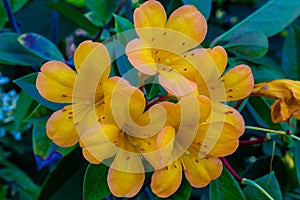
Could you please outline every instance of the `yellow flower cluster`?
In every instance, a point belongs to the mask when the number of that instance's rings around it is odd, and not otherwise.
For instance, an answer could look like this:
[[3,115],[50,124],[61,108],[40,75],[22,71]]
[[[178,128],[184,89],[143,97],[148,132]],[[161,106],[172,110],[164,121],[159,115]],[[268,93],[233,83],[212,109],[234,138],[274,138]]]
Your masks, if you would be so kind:
[[85,158],[90,162],[95,164],[104,163],[110,166],[108,173],[107,180],[111,192],[118,197],[131,197],[137,194],[144,183],[146,171],[154,171],[151,180],[151,190],[160,197],[167,197],[175,193],[181,183],[183,173],[191,185],[195,187],[205,187],[210,181],[219,177],[222,170],[222,163],[219,158],[233,153],[238,148],[238,139],[244,131],[244,120],[235,109],[222,104],[226,101],[235,101],[246,97],[251,93],[254,83],[250,68],[245,65],[239,65],[224,73],[227,63],[227,55],[225,50],[219,46],[212,49],[197,48],[203,40],[207,31],[207,25],[205,19],[195,7],[190,5],[183,6],[174,11],[167,21],[166,13],[162,5],[157,1],[149,0],[134,11],[134,22],[135,30],[139,38],[134,39],[126,45],[126,54],[130,63],[140,72],[141,86],[147,77],[157,75],[160,84],[176,102],[158,102],[150,105],[146,100],[142,89],[133,86],[121,77],[109,77],[111,60],[108,51],[104,45],[98,42],[86,41],[80,44],[74,53],[74,61],[76,72],[62,62],[51,61],[44,64],[37,78],[36,86],[41,95],[46,99],[54,102],[70,104],[62,109],[54,112],[47,122],[46,128],[48,137],[56,144],[63,147],[71,146],[79,142]]

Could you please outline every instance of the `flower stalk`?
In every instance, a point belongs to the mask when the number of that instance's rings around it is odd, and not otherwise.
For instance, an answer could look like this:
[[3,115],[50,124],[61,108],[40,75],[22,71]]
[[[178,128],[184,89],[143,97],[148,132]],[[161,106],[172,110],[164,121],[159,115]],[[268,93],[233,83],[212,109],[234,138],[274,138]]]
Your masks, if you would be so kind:
[[8,0],[3,0],[4,6],[8,16],[10,22],[12,23],[13,29],[16,33],[20,34],[20,30],[19,29],[16,21],[11,8],[9,3]]

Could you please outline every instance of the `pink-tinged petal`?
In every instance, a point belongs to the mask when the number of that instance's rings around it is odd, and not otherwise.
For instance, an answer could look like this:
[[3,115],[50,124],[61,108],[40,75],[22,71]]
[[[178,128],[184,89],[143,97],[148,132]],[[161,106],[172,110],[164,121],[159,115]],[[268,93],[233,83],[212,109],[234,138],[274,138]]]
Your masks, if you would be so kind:
[[167,28],[177,31],[188,36],[192,38],[197,42],[200,43],[204,40],[207,30],[207,24],[205,19],[201,13],[194,6],[190,5],[185,5],[175,10],[171,15],[168,20],[166,27]]
[[169,165],[159,170],[157,170],[153,173],[151,183],[151,188],[154,194],[155,194],[160,197],[164,198],[168,197],[176,192],[179,187],[181,183],[182,177],[182,169],[181,165],[180,160],[175,161]]
[[223,100],[229,101],[233,101],[245,98],[245,97],[249,96],[253,89],[254,85],[254,80],[253,75],[250,68],[246,65],[240,65],[233,68],[226,73],[222,78],[226,90],[226,94],[227,98]]
[[156,145],[157,145],[157,150],[159,151],[161,166],[169,165],[172,160],[172,153],[174,146],[175,133],[175,129],[174,128],[170,126],[167,126],[164,128],[158,133]]
[[101,162],[105,159],[112,157],[116,152],[117,151],[117,147],[120,143],[123,137],[120,133],[120,129],[117,127],[113,125],[105,124],[104,126],[103,124],[99,126],[93,126],[91,127],[83,133],[81,133],[80,138],[81,143],[86,152],[87,150],[89,154],[89,156],[87,153],[86,157],[91,163],[95,160]]
[[107,180],[110,190],[114,196],[119,197],[125,197],[129,198],[135,196],[140,190],[143,184],[145,178],[145,174],[143,173],[133,173],[120,171],[112,168],[109,168]]
[[72,146],[78,142],[78,134],[74,125],[75,124],[72,115],[72,106],[70,105],[71,106],[67,106],[62,109],[55,112],[54,112],[48,120],[46,126],[46,131],[47,135],[53,142],[59,146],[63,147],[67,147]]
[[196,84],[195,83],[190,81],[183,76],[175,70],[159,70],[158,72],[159,74],[158,75],[159,81],[163,88],[169,92],[170,93],[178,97],[181,97],[194,92],[197,88]]
[[151,47],[144,42],[143,40],[139,39],[134,39],[127,44],[126,49],[126,55],[127,55],[130,62],[136,69],[145,74],[152,75],[156,74],[156,62],[153,57]]
[[38,74],[36,82],[36,86],[40,94],[47,100],[59,103],[71,103],[72,101],[72,97],[73,87],[76,75],[75,71],[74,71],[64,63],[56,61],[50,61],[46,63],[41,67],[41,72]]
[[150,0],[146,2],[142,4],[141,4],[139,8],[135,9],[134,14],[134,25],[137,32],[140,37],[148,41],[151,41],[151,39],[155,33],[151,28],[164,28],[166,24],[166,14],[164,8],[159,1]]
[[211,181],[217,178],[221,175],[222,169],[222,163],[218,158],[214,157],[199,158],[196,153],[191,153],[188,155],[183,155],[181,158],[184,168],[185,176],[189,182],[192,186],[197,188],[204,187],[210,183],[210,181]]

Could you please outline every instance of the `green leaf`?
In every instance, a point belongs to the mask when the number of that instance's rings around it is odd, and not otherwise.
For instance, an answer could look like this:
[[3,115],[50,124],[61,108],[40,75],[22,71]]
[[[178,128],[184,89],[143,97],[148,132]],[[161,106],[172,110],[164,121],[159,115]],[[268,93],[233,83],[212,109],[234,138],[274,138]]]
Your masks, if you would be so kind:
[[4,6],[3,1],[0,1],[0,31],[2,30],[7,20],[7,16],[6,11]]
[[22,128],[27,124],[23,122],[25,118],[26,118],[37,105],[38,104],[24,92],[22,91],[19,96],[19,97],[16,108],[15,107],[14,114],[14,119],[15,117],[13,129],[16,131],[22,131]]
[[300,181],[300,143],[299,141],[295,141],[295,150],[294,148],[295,155],[294,153],[295,159],[294,157],[295,161],[295,166],[297,170],[297,172],[299,183]]
[[[298,17],[300,13],[300,1],[273,0],[270,0],[253,13],[225,33],[218,38],[219,41],[227,41],[233,38],[236,38],[244,33],[251,31],[258,31],[264,33],[268,37],[272,36],[278,33],[282,30]],[[277,13],[280,9],[280,15]]]
[[263,65],[255,66],[251,67],[255,82],[256,83],[266,82],[278,79],[284,79],[285,77],[281,69],[275,66],[266,65],[262,64]]
[[21,35],[18,39],[19,43],[29,51],[37,56],[38,56],[46,60],[54,60],[63,61],[64,59],[63,55],[61,53],[57,47],[49,40],[43,36],[35,33],[26,33]]
[[182,3],[185,4],[190,4],[195,6],[201,13],[206,19],[208,19],[210,15],[212,3],[212,0],[182,0]]
[[0,167],[0,175],[1,179],[2,179],[9,183],[14,183],[19,186],[18,188],[18,192],[23,194],[24,197],[27,197],[27,199],[36,199],[40,189],[31,179],[29,176],[20,169],[14,165],[10,163],[5,162],[1,162],[0,164],[4,167]]
[[[282,196],[280,188],[277,180],[274,174],[274,172],[271,172],[271,173],[264,176],[255,180],[255,182],[259,185],[270,195],[275,199],[278,200],[282,200]],[[247,185],[243,190],[246,197],[246,199],[252,199],[269,200],[263,193],[253,186],[249,185]]]
[[103,24],[103,25],[108,23],[111,19],[112,18],[112,14],[117,10],[118,6],[122,0],[117,0],[113,1],[107,0],[87,0],[85,1],[87,6],[91,11],[89,14],[89,17],[94,24],[96,25]]
[[133,23],[125,18],[121,17],[117,15],[113,15],[115,19],[115,27],[117,35],[116,36],[119,42],[126,46],[128,42],[138,37],[134,29],[134,27]]
[[[49,174],[47,178],[44,182],[38,199],[41,200],[48,199],[53,196],[58,192],[60,188],[65,187],[63,186],[79,172],[77,171],[82,171],[86,166],[86,162],[82,156],[82,153],[80,148],[75,148],[71,153],[62,159],[54,170]],[[72,183],[76,185],[76,181]]]
[[253,32],[246,32],[241,34],[237,37],[235,38],[231,38],[224,46],[227,50],[244,56],[254,58],[258,58],[263,56],[267,53],[268,49],[268,40],[266,36],[263,33],[255,31],[251,31]]
[[53,112],[54,111],[47,108],[41,104],[39,104],[32,112],[24,121],[25,122],[30,123],[36,125],[42,126],[46,126],[46,123]]
[[21,45],[17,40],[19,36],[18,34],[10,32],[3,32],[5,33],[0,33],[0,63],[14,65],[35,66],[40,66],[45,60],[32,54]]
[[245,197],[238,183],[225,167],[223,170],[221,176],[217,179],[212,181],[209,186],[210,192],[210,198],[213,200],[225,200],[229,199],[234,200],[240,200],[244,199],[245,200]]
[[0,200],[6,200],[6,196],[8,189],[8,185],[1,185],[0,188]]
[[297,169],[297,162],[296,162],[294,154],[290,151],[286,151],[288,152],[285,152],[284,156],[281,157],[282,162],[284,163],[287,176],[286,175],[287,182],[286,189],[287,191],[291,191],[299,186],[299,175]]
[[102,164],[95,165],[93,164],[89,164],[86,171],[83,186],[83,199],[86,200],[102,199],[106,197],[111,194],[107,183],[107,176],[108,168],[106,165]]
[[296,80],[300,80],[300,28],[296,26],[292,27],[290,27],[288,36],[287,37],[284,43],[282,54],[282,65],[283,71],[286,77],[290,79]]
[[28,1],[29,0],[10,0],[10,5],[13,13],[14,13],[21,9]]
[[91,34],[95,34],[100,29],[92,23],[79,11],[63,3],[59,2],[48,2],[47,5],[52,8],[56,10],[57,12],[66,17],[75,24],[79,26],[81,28],[85,30]]
[[34,125],[33,128],[33,134],[32,138],[33,142],[33,151],[35,155],[37,163],[39,169],[43,168],[43,167],[51,164],[60,159],[64,156],[68,155],[75,147],[75,146],[67,148],[60,147],[53,143],[48,137],[46,133],[46,128],[43,126]]
[[16,84],[23,89],[24,93],[25,92],[31,97],[39,103],[50,109],[57,110],[62,108],[66,105],[65,104],[57,103],[52,102],[45,99],[40,95],[36,87],[36,80],[38,73],[32,73],[20,78],[13,81]]

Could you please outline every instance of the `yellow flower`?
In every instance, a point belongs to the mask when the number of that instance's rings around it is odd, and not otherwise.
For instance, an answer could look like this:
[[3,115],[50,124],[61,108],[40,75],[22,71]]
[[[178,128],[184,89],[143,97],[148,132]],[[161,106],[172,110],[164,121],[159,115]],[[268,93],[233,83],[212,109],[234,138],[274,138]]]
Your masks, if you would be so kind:
[[[210,116],[211,112],[210,102],[208,98],[204,96],[197,96],[200,112],[199,124],[195,123],[195,112],[191,109],[183,110],[193,102],[188,98],[182,98],[178,104],[166,103],[162,103],[168,111],[168,119],[165,128],[158,134],[157,141],[157,147],[162,151],[160,159],[164,167],[154,172],[152,178],[151,187],[153,192],[160,197],[167,197],[173,194],[180,186],[182,178],[182,167],[186,178],[193,187],[203,187],[207,185],[213,180],[220,176],[222,169],[222,163],[218,157],[226,156],[233,153],[238,148],[238,138],[244,131],[244,121],[240,114],[233,108],[220,104],[218,106],[220,110],[226,112],[221,114],[216,111],[217,119],[213,120]],[[226,114],[224,118],[222,114]],[[195,135],[192,134],[195,130]],[[186,112],[184,115],[182,112]],[[187,140],[192,140],[191,142]]]
[[258,83],[260,84],[255,84],[252,95],[256,95],[275,99],[275,101],[271,107],[271,115],[273,123],[285,122],[289,120],[290,118],[295,117],[296,119],[300,119],[300,82],[286,79],[280,80],[275,80],[268,82]]
[[[132,86],[122,78],[117,77],[113,77],[106,81],[103,85],[105,95],[104,106],[102,112],[101,123],[81,132],[80,137],[81,145],[83,149],[83,154],[89,162],[97,164],[103,162],[110,166],[108,173],[107,180],[111,193],[118,197],[132,197],[138,193],[144,183],[145,175],[145,171],[141,156],[142,153],[154,152],[156,149],[155,142],[156,134],[162,129],[164,122],[162,119],[166,118],[162,106],[157,105],[152,107],[145,112],[146,101],[143,94],[139,89]],[[155,162],[156,158],[145,155],[148,162]],[[113,161],[110,163],[107,159],[114,156]]]
[[195,90],[197,82],[199,93],[207,96],[217,98],[221,101],[234,100],[240,99],[248,96],[253,87],[253,77],[250,68],[245,65],[238,66],[230,70],[221,79],[220,77],[223,73],[227,64],[227,55],[225,50],[219,46],[212,49],[196,48],[203,40],[207,31],[207,24],[205,19],[199,11],[192,5],[186,5],[179,8],[172,13],[167,21],[166,14],[163,6],[157,1],[151,0],[142,4],[134,11],[134,21],[135,29],[140,39],[135,39],[129,42],[126,47],[126,53],[131,64],[141,72],[147,75],[158,75],[160,84],[170,93],[179,96],[183,96]]
[[[57,145],[65,147],[72,146],[78,142],[78,134],[75,127],[81,122],[74,120],[74,112],[81,114],[76,119],[81,119],[86,118],[93,105],[100,108],[103,95],[102,84],[108,77],[110,69],[110,58],[106,47],[100,43],[89,41],[85,41],[79,45],[74,54],[74,62],[77,73],[64,63],[56,61],[49,61],[42,66],[36,81],[36,86],[41,96],[50,101],[60,103],[70,103],[70,105],[64,107],[64,108],[53,113],[46,125],[46,130],[48,137],[54,141]],[[85,85],[82,87],[76,87],[76,82],[81,74],[82,78],[86,77],[85,73],[91,74],[90,78],[85,80]],[[88,89],[92,84],[93,80],[99,80],[99,83],[96,92]],[[97,75],[102,74],[101,78],[92,76]]]

